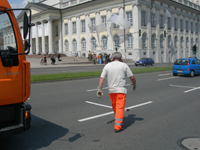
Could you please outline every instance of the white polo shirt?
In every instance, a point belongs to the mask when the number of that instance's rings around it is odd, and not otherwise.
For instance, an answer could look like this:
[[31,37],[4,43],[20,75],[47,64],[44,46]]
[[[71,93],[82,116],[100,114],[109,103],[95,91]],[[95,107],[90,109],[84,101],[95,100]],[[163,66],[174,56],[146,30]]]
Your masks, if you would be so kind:
[[112,62],[107,64],[103,69],[102,74],[101,72],[101,77],[105,79],[107,76],[107,81],[109,89],[109,93],[122,93],[126,94],[127,92],[126,85],[126,77],[130,77],[134,75],[133,74],[128,65],[122,62],[118,61],[114,61]]

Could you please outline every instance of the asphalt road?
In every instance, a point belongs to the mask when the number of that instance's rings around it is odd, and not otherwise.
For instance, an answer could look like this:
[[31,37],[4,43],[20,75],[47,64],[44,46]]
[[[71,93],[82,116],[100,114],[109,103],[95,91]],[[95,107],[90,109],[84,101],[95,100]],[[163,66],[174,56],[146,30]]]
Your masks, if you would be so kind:
[[[65,67],[64,66],[60,67],[62,66],[55,67],[51,67],[43,68],[45,67],[39,68],[31,68],[31,75],[44,74],[49,74],[62,73],[79,72],[97,71],[102,71],[102,70],[104,66],[104,64],[101,65],[97,64],[95,65],[89,65],[77,66],[73,66],[73,65]],[[171,63],[158,63],[154,64],[154,67],[167,67],[171,66],[172,68],[173,64]],[[136,68],[140,68],[153,67],[149,65],[147,66],[137,66],[137,67],[134,65],[129,64],[129,67],[132,69]]]
[[[192,78],[184,76],[173,77],[171,72],[157,72],[155,73],[136,74],[137,84],[137,88],[134,93],[131,86],[127,85],[128,92],[126,106],[131,111],[126,111],[124,115],[124,131],[119,133],[114,133],[114,115],[112,111],[107,89],[103,90],[104,94],[100,100],[96,96],[96,89],[98,82],[98,78],[57,82],[38,83],[32,84],[31,91],[31,96],[29,102],[32,106],[32,126],[30,130],[21,134],[0,141],[2,150],[33,150],[37,149],[42,150],[183,150],[177,143],[181,138],[194,136],[200,137],[200,123],[199,116],[200,112],[199,105],[200,107],[199,95],[200,89],[199,76]],[[103,86],[106,88],[106,82]]]

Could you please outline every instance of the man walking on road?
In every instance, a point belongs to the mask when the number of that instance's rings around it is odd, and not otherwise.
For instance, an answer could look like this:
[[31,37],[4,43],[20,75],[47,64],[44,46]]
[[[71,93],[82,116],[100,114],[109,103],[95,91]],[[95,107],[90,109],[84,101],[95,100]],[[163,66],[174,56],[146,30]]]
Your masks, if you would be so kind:
[[122,54],[119,52],[115,52],[112,56],[112,62],[107,64],[103,69],[103,70],[100,77],[99,84],[98,88],[97,95],[100,99],[103,94],[102,90],[102,86],[105,78],[107,77],[107,81],[109,89],[109,94],[111,101],[113,110],[115,114],[115,126],[114,124],[115,132],[117,133],[123,130],[122,125],[123,121],[124,111],[125,104],[127,91],[126,86],[126,76],[130,78],[131,81],[133,86],[133,90],[137,89],[136,88],[136,81],[134,76],[128,65],[122,62]]

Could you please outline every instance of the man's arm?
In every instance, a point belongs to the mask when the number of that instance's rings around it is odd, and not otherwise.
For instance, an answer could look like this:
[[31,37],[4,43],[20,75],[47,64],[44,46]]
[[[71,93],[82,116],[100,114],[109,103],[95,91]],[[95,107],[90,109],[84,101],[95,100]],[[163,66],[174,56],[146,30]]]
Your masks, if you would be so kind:
[[102,87],[104,81],[104,78],[100,77],[98,88],[99,87],[103,88]]
[[136,80],[134,76],[131,76],[130,79],[132,83],[133,87],[134,92],[136,89]]

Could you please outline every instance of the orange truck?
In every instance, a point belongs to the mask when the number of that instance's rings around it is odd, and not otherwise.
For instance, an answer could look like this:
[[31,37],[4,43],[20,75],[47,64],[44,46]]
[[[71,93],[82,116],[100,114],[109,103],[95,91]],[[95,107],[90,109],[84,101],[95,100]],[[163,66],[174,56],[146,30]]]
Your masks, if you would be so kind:
[[[26,60],[26,56],[30,50],[30,40],[31,18],[31,10],[27,9],[12,9],[7,0],[1,0],[0,7],[0,138],[4,138],[12,135],[20,133],[29,129],[31,125],[31,115],[30,111],[32,107],[26,102],[30,95],[30,63]],[[23,24],[23,40],[20,31],[17,21],[15,17],[14,12],[21,10],[25,10]],[[28,17],[26,12],[30,15]]]

